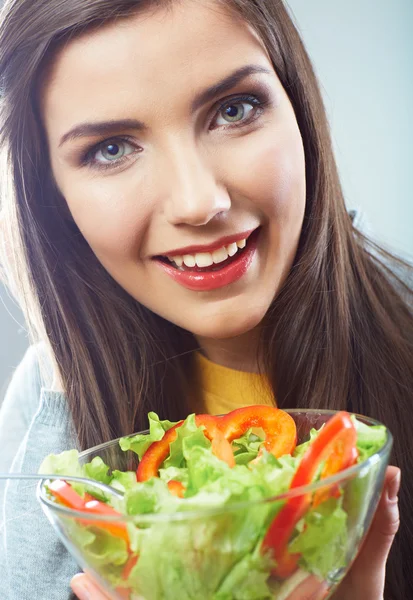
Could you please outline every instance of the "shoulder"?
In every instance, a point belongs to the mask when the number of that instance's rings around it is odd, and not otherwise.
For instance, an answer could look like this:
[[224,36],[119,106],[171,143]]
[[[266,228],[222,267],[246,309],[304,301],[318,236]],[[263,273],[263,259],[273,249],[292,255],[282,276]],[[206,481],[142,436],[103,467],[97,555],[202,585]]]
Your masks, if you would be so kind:
[[42,387],[50,387],[53,371],[52,362],[45,343],[38,343],[29,347],[13,374],[5,395],[4,406],[10,409],[13,405],[20,413],[28,425],[37,410]]
[[[78,570],[77,564],[57,538],[53,529],[44,516],[36,498],[37,481],[33,483],[22,480],[8,481],[7,486],[0,480],[0,507],[4,518],[0,528],[0,569],[2,573],[1,589],[10,600],[28,600],[32,598],[46,598],[58,600],[70,597],[69,581]],[[45,344],[36,344],[28,349],[13,376],[0,411],[0,438],[3,450],[0,454],[0,471],[36,473],[42,461],[50,453],[56,454],[76,446],[76,441],[70,426],[70,416],[64,394],[50,390],[52,366]],[[32,546],[35,539],[35,552],[26,552]],[[22,571],[22,554],[26,556]],[[33,514],[37,518],[26,518]]]
[[[61,393],[50,391],[50,385],[53,371],[52,362],[46,344],[37,344],[28,348],[22,360],[16,369],[9,384],[5,397],[0,409],[0,437],[4,451],[0,454],[0,471],[9,470],[20,446],[24,443],[31,428],[39,434],[37,441],[39,445],[42,436],[51,434],[52,430],[68,424],[70,417],[65,396]],[[36,431],[43,426],[47,426],[47,431]]]

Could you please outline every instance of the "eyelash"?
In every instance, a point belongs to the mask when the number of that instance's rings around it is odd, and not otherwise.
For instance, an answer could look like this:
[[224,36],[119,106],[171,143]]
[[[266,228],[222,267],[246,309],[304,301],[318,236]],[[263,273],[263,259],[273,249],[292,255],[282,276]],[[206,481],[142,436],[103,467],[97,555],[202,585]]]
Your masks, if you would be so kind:
[[[102,171],[119,168],[129,160],[129,157],[140,151],[140,147],[136,145],[132,137],[128,136],[119,136],[105,139],[87,150],[81,157],[80,166],[85,166]],[[239,122],[229,123],[226,126],[220,125],[213,129],[222,129],[225,131],[229,129],[239,128],[247,126],[260,117],[262,113],[270,102],[268,97],[258,95],[243,95],[230,98],[218,105],[214,119],[218,117],[220,113],[230,106],[248,103],[252,105],[253,109],[247,117]],[[135,151],[117,160],[101,163],[94,158],[98,151],[102,150],[111,143],[119,144],[127,143],[134,147]]]

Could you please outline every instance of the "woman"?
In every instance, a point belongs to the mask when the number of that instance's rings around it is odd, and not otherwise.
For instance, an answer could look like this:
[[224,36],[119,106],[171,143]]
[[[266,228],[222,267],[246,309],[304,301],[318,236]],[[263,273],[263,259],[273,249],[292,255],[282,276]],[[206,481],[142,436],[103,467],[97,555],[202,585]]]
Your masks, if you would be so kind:
[[[412,443],[408,421],[409,395],[413,383],[411,290],[394,271],[410,269],[372,246],[354,229],[346,211],[335,164],[323,104],[309,59],[283,4],[272,0],[199,1],[91,0],[24,0],[6,3],[0,31],[0,70],[4,95],[1,120],[5,172],[10,186],[3,198],[8,237],[8,263],[14,267],[12,284],[21,286],[20,298],[38,339],[47,340],[50,353],[41,345],[44,363],[53,365],[53,383],[41,392],[41,400],[13,466],[28,471],[37,468],[45,454],[76,445],[82,449],[143,428],[148,409],[175,420],[193,411],[219,413],[239,405],[275,401],[279,407],[344,408],[380,419],[395,433],[394,463],[404,472],[400,501],[402,524],[387,564],[386,599],[405,600],[413,582],[406,562],[411,550],[412,516],[408,506],[412,490],[411,467]],[[9,486],[5,504],[9,598],[64,598],[75,566],[39,523],[17,518],[35,507],[17,486]],[[388,471],[386,491],[368,542],[336,599],[379,600],[383,595],[386,558],[397,527],[398,468]],[[79,598],[103,596],[83,576],[72,583]],[[25,573],[15,576],[21,564],[22,540],[36,539],[36,555],[26,554]],[[224,377],[231,382],[224,395],[205,382],[220,383]],[[17,393],[10,393],[7,406],[15,406]],[[79,588],[85,583],[93,590],[88,596]]]

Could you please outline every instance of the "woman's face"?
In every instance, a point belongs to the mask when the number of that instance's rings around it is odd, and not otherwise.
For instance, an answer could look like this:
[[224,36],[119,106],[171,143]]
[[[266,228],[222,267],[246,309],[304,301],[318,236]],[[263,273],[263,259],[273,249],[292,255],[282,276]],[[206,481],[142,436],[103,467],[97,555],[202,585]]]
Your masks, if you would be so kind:
[[48,140],[53,174],[75,221],[98,259],[109,273],[130,295],[154,312],[203,338],[229,338],[250,331],[260,323],[291,268],[301,231],[305,204],[305,165],[302,141],[293,110],[261,41],[246,24],[212,2],[184,0],[168,11],[147,12],[91,32],[65,45],[54,62],[42,93],[42,112]]

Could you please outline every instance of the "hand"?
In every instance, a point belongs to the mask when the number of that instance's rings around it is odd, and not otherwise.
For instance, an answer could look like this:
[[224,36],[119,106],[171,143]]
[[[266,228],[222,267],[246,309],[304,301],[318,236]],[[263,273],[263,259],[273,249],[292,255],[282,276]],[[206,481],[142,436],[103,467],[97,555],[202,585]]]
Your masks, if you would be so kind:
[[[71,582],[71,588],[78,598],[80,600],[114,600],[113,596],[101,591],[92,578],[83,573],[74,576]],[[125,600],[129,599],[129,592],[125,591],[124,596]],[[118,597],[122,595],[118,592]]]
[[[399,515],[397,497],[400,485],[400,471],[397,467],[389,466],[386,472],[383,492],[371,527],[365,542],[350,571],[341,584],[339,589],[334,595],[332,600],[383,600],[386,562],[390,549],[399,526]],[[79,574],[72,579],[71,587],[80,600],[113,600],[110,596],[102,592],[91,579],[84,574]]]
[[400,486],[400,471],[397,467],[389,466],[386,472],[383,492],[372,524],[364,544],[352,566],[348,574],[344,579],[338,590],[333,596],[332,600],[383,600],[386,564],[388,555],[399,526],[399,514],[397,497]]

